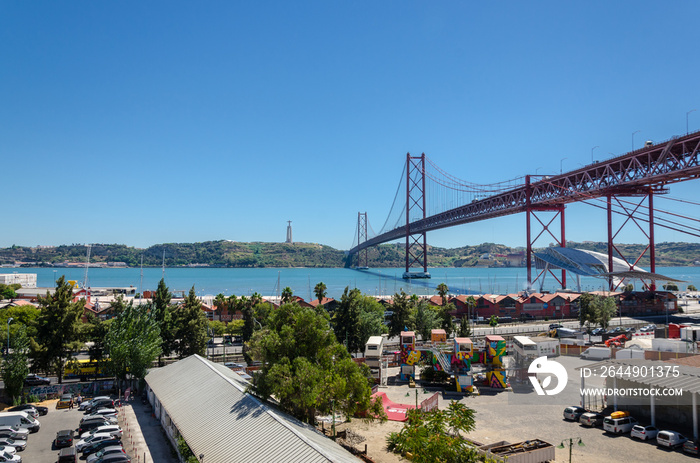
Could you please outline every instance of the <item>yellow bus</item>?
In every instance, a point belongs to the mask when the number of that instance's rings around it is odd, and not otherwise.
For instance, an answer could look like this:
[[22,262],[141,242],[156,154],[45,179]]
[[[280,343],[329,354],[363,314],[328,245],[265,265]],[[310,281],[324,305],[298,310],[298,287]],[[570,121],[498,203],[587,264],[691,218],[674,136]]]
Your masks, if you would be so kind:
[[70,379],[79,378],[81,382],[90,378],[97,378],[109,376],[105,365],[99,366],[98,362],[87,359],[79,360],[73,359],[66,362],[63,377],[65,379]]

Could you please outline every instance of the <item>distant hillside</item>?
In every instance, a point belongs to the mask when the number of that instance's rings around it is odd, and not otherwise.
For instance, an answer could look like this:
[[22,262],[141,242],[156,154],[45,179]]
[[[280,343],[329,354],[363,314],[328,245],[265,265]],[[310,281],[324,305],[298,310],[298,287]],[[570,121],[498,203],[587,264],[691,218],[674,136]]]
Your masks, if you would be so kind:
[[[222,240],[197,243],[169,243],[156,245],[143,249],[114,244],[92,244],[90,259],[92,263],[111,262],[123,262],[132,267],[139,266],[142,255],[144,267],[160,267],[165,253],[165,266],[204,265],[218,267],[342,267],[344,263],[345,253],[324,245],[305,243],[242,243]],[[0,264],[19,262],[54,264],[66,262],[86,262],[86,245],[61,245],[63,246],[33,248],[16,246],[0,249]]]
[[[197,243],[169,243],[156,245],[143,249],[116,244],[93,244],[91,250],[91,263],[123,262],[132,267],[139,266],[142,255],[144,266],[161,267],[164,250],[166,266],[202,265],[216,267],[250,268],[255,267],[341,267],[355,265],[354,261],[348,262],[344,252],[325,245],[309,243],[242,243],[222,240]],[[514,264],[519,259],[506,256],[524,252],[524,248],[514,248],[492,243],[483,243],[478,245],[455,248],[428,247],[428,262],[430,267],[502,267]],[[31,266],[60,264],[66,262],[86,262],[86,245],[63,245],[54,247],[20,247],[0,248],[0,264],[26,263]],[[657,266],[688,266],[700,261],[700,243],[657,243],[656,248]],[[368,251],[368,266],[376,268],[405,266],[404,243],[378,245]],[[566,246],[607,253],[607,243],[588,242],[580,243],[568,242]],[[618,244],[615,246],[629,257],[639,255],[646,246],[635,244]],[[641,266],[648,266],[648,256],[640,261]]]

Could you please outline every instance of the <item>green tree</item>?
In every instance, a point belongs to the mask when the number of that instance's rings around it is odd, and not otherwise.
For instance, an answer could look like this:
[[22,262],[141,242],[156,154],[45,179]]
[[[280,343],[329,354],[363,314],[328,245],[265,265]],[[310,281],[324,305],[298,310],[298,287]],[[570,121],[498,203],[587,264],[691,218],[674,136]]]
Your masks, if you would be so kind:
[[449,290],[448,286],[444,283],[440,283],[436,288],[439,296],[441,297],[442,303],[443,308],[447,303],[447,296],[449,292]]
[[316,295],[317,299],[319,302],[319,304],[322,304],[323,299],[325,298],[327,293],[326,292],[327,288],[326,285],[322,282],[320,282],[315,285],[314,290],[314,294]]
[[80,319],[84,311],[85,300],[73,302],[72,286],[61,276],[58,281],[54,293],[38,297],[40,314],[36,321],[37,333],[35,339],[30,342],[34,366],[39,370],[54,373],[58,378],[59,383],[62,383],[63,372],[66,361],[83,345],[79,340],[79,329]]
[[691,284],[687,286],[687,291],[693,291],[693,292],[697,291],[697,288],[693,285]]
[[158,324],[153,312],[149,313],[149,307],[145,305],[135,306],[131,301],[126,304],[120,296],[116,301],[118,315],[111,320],[105,341],[105,346],[109,354],[109,362],[111,370],[119,380],[125,381],[130,374],[132,378],[141,379],[145,377],[147,370],[158,357],[161,351],[162,341]]
[[591,305],[594,312],[596,321],[603,328],[607,329],[610,321],[617,313],[617,306],[614,297],[608,297],[594,296],[594,298]]
[[256,393],[265,399],[274,396],[281,406],[291,414],[305,422],[314,423],[316,414],[329,414],[334,408],[349,417],[360,411],[370,410],[370,415],[384,413],[379,401],[371,402],[371,389],[369,385],[369,370],[365,365],[359,366],[353,362],[346,349],[338,343],[326,317],[318,314],[312,309],[293,303],[283,305],[272,313],[267,321],[265,330],[256,330],[250,343],[253,358],[260,361],[262,366],[255,388]]
[[14,400],[17,397],[21,396],[24,380],[29,372],[28,364],[29,350],[29,340],[26,327],[21,326],[16,332],[12,339],[10,352],[4,359],[2,363],[2,377],[4,382],[5,394]]
[[452,401],[446,410],[435,410],[426,413],[418,409],[408,410],[407,419],[403,428],[399,433],[392,432],[387,438],[387,448],[394,453],[405,455],[410,454],[412,462],[419,463],[431,463],[436,462],[451,463],[474,462],[480,461],[489,462],[496,461],[479,452],[476,448],[465,441],[460,433],[469,433],[475,429],[475,412],[461,403]]
[[630,284],[625,285],[623,289],[623,291],[627,292],[631,292],[634,291],[634,285],[632,283],[628,283]]
[[455,325],[453,319],[452,313],[454,313],[456,309],[453,303],[448,303],[443,305],[438,312],[439,317],[441,321],[441,328],[444,329],[448,338],[452,336],[452,334],[455,330]]
[[334,313],[332,323],[337,340],[341,343],[344,343],[349,352],[358,352],[364,347],[364,343],[360,337],[361,293],[359,289],[355,288],[351,290],[347,286],[344,290],[337,308]]
[[286,287],[282,290],[281,295],[281,304],[290,303],[293,301],[293,292],[291,288],[290,287]]
[[461,319],[460,323],[458,336],[461,337],[468,337],[472,336],[472,332],[470,323],[471,323],[467,316],[463,316]]
[[431,340],[431,331],[439,326],[441,320],[439,319],[437,314],[426,300],[416,298],[412,302],[414,309],[412,310],[413,320],[412,324],[417,332],[421,337],[424,342]]
[[215,312],[218,317],[218,319],[220,322],[223,310],[229,307],[229,298],[225,298],[227,297],[220,292],[214,299],[213,303],[215,308]]
[[595,297],[595,296],[589,293],[582,293],[579,299],[579,325],[582,326],[586,324],[589,330],[591,325],[597,323],[595,311],[592,303]]
[[[14,333],[20,329],[26,328],[28,338],[36,337],[36,321],[41,313],[40,309],[32,305],[21,305],[23,306],[10,307],[0,310],[0,326],[6,326],[8,325],[7,321],[11,318],[14,320],[9,325],[11,339],[14,335]],[[5,343],[8,341],[5,337]]]
[[408,297],[403,290],[401,292],[394,295],[392,305],[390,306],[393,313],[389,322],[389,337],[399,336],[402,331],[412,328],[411,317],[411,307],[409,304]]
[[175,328],[173,322],[173,308],[171,305],[172,295],[163,278],[161,279],[151,303],[151,312],[159,328],[161,340],[161,351],[158,357],[158,364],[163,366],[162,356],[169,356],[175,349]]
[[15,288],[14,285],[10,285],[0,284],[0,299],[12,299],[17,298],[16,289],[20,289],[19,288]]
[[[88,351],[90,361],[98,362],[98,371],[102,369],[103,365],[107,363],[107,348],[105,343],[110,324],[113,322],[111,320],[102,321],[89,312],[87,322],[84,326],[86,330],[86,336],[90,344]],[[115,304],[123,304],[123,300],[119,296]]]
[[173,311],[173,320],[175,328],[175,338],[177,342],[177,353],[180,359],[194,354],[204,355],[206,350],[207,334],[207,329],[208,321],[201,308],[201,303],[197,297],[193,286],[184,300],[182,305],[177,308]]
[[208,321],[208,331],[212,333],[213,336],[221,336],[224,334],[226,326],[223,322],[216,320],[212,321]]
[[667,291],[679,291],[679,290],[678,286],[674,283],[668,283],[662,286]]
[[363,352],[364,347],[371,336],[378,336],[387,332],[387,328],[384,322],[384,308],[375,298],[362,294],[359,299],[359,307],[360,309],[358,333],[360,344],[360,348]]
[[491,315],[490,319],[489,320],[489,325],[493,328],[493,332],[495,335],[496,327],[498,326],[499,322],[499,318],[495,315]]

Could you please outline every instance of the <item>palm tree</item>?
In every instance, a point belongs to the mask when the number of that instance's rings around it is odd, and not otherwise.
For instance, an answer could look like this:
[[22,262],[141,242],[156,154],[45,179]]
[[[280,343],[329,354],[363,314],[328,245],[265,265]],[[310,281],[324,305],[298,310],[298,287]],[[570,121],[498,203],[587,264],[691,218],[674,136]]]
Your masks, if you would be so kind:
[[219,293],[215,298],[213,302],[215,309],[215,311],[218,317],[219,321],[221,321],[221,318],[223,310],[228,305],[226,296],[225,296],[221,293]]
[[447,301],[447,294],[449,293],[449,289],[447,285],[444,283],[440,283],[437,287],[437,291],[442,300],[442,304],[443,308],[446,305]]
[[320,282],[315,286],[314,291],[315,295],[316,295],[319,302],[319,305],[321,305],[323,300],[326,296],[326,291],[327,287],[326,286],[323,282]]
[[281,302],[284,303],[291,303],[293,298],[293,292],[291,288],[290,287],[286,287],[282,290],[281,297]]

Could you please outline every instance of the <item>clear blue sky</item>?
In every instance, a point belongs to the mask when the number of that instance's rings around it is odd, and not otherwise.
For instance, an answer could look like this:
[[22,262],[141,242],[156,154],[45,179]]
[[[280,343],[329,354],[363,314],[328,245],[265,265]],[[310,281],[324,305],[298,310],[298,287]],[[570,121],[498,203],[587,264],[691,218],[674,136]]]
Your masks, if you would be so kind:
[[[591,148],[597,160],[631,150],[633,131],[637,148],[647,139],[660,141],[685,132],[687,111],[700,108],[697,21],[700,3],[692,1],[550,2],[184,2],[168,1],[130,2],[0,1],[0,151],[3,172],[4,210],[0,246],[84,243],[120,243],[140,247],[165,242],[191,242],[222,239],[242,241],[284,241],[287,220],[293,220],[294,240],[350,248],[359,211],[367,211],[373,228],[379,230],[390,208],[406,153],[424,153],[449,173],[473,182],[493,183],[529,173],[554,173],[591,162]],[[430,244],[452,247],[489,241],[525,246],[525,216],[517,216],[429,233]],[[567,208],[568,240],[605,240],[604,214],[590,207],[574,206]],[[673,197],[698,198],[698,181],[672,187]],[[657,241],[691,241],[691,236],[657,231]],[[700,129],[700,110],[689,115],[690,131]]]

